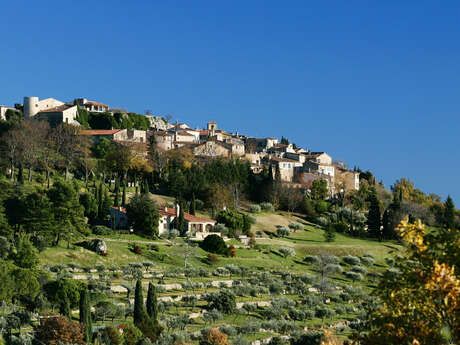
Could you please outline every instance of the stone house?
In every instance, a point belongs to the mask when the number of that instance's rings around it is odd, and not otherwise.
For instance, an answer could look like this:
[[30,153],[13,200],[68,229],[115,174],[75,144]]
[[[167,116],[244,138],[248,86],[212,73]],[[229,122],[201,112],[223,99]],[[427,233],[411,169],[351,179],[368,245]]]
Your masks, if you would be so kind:
[[56,126],[62,123],[73,124],[71,125],[81,126],[76,120],[78,113],[78,107],[75,105],[70,105],[65,104],[51,108],[46,109],[39,112],[35,114],[33,118],[39,120],[44,120],[50,123],[51,126]]
[[174,140],[175,142],[184,143],[194,143],[196,139],[195,135],[188,133],[188,131],[186,130],[175,130],[177,131],[173,132],[174,136]]
[[330,176],[332,179],[333,182],[334,180],[335,173],[335,169],[334,165],[312,160],[307,160],[304,164],[304,171],[309,172]]
[[228,157],[232,154],[231,148],[223,143],[215,141],[207,141],[207,142],[195,146],[192,151],[195,156],[212,157]]
[[286,182],[293,182],[294,177],[296,168],[296,164],[299,164],[296,161],[284,158],[272,157],[270,160],[270,164],[272,165],[273,169],[272,168],[273,178],[275,178],[276,170],[276,166],[280,167],[279,168],[280,173],[281,181]]
[[306,160],[317,162],[324,164],[332,164],[332,158],[327,153],[323,152],[310,152],[310,153],[305,155]]
[[85,98],[78,98],[80,99],[76,99],[76,103],[81,107],[90,112],[108,112],[110,108],[109,107],[108,105],[99,102],[93,101],[89,101]]
[[17,109],[3,105],[0,105],[0,120],[6,120],[6,114],[7,110],[10,110],[17,111]]
[[32,118],[39,113],[51,109],[56,108],[65,104],[64,102],[57,100],[53,98],[49,98],[41,100],[37,97],[24,97],[23,112],[23,116],[26,118]]
[[154,131],[150,132],[147,133],[149,137],[153,135],[155,139],[158,148],[165,151],[171,150],[173,147],[174,138],[174,134],[164,131]]
[[345,188],[345,190],[359,190],[360,183],[359,176],[359,172],[349,170],[338,167],[336,167],[335,172],[335,176],[336,184],[342,184]]
[[[208,218],[200,217],[192,215],[184,211],[184,219],[186,226],[188,232],[194,237],[202,239],[211,233],[216,223],[216,221]],[[177,218],[179,217],[180,209],[178,204],[176,207],[172,208],[165,207],[160,210],[159,233],[161,235],[166,233],[176,227]]]

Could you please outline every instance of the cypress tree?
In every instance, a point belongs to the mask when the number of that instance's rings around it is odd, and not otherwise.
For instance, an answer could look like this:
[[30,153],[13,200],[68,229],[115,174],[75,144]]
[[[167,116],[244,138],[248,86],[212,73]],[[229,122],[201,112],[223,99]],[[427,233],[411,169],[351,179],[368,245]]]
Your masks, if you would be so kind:
[[180,209],[179,211],[179,215],[177,223],[178,231],[179,231],[181,236],[185,236],[187,231],[185,224],[184,212],[182,204],[179,204]]
[[149,283],[148,292],[146,304],[147,313],[154,322],[158,319],[158,305],[156,289],[154,285],[150,282]]
[[192,199],[190,205],[190,212],[188,212],[192,215],[195,215],[196,209],[196,205],[195,196],[196,195],[192,194]]
[[142,325],[144,322],[146,318],[146,312],[144,306],[142,287],[142,283],[141,280],[137,280],[135,291],[134,309],[133,316],[134,321],[133,319],[135,325]]
[[126,206],[126,183],[123,184],[122,199],[121,204],[122,206]]
[[393,229],[391,229],[390,219],[389,215],[389,211],[390,210],[386,209],[383,214],[382,221],[383,228],[382,237],[386,239],[391,239],[393,236]]
[[453,229],[455,226],[455,207],[454,203],[452,199],[449,194],[444,205],[444,223],[445,227],[449,229]]
[[120,206],[120,184],[118,178],[115,183],[114,194],[114,206]]
[[97,193],[98,212],[98,216],[99,220],[102,216],[103,218],[103,186],[102,181],[99,185]]
[[378,238],[381,240],[381,229],[380,231],[381,223],[381,218],[380,207],[378,197],[375,189],[370,196],[370,204],[367,223],[370,236]]
[[80,323],[84,325],[85,327],[84,334],[84,338],[86,342],[86,343],[90,343],[92,339],[92,324],[90,307],[88,297],[88,292],[86,287],[80,294],[80,305],[79,309],[80,319]]

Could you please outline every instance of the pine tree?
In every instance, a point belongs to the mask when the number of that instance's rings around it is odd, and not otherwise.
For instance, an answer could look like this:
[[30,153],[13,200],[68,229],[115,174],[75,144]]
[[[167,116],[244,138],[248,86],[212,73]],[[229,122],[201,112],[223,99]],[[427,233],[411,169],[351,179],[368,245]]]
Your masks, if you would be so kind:
[[114,206],[120,206],[120,183],[118,178],[115,183],[114,194]]
[[121,204],[122,206],[126,206],[126,183],[123,183],[122,199]]
[[452,199],[449,194],[444,205],[444,224],[446,228],[450,229],[454,229],[455,227],[455,207],[454,203]]
[[370,236],[381,239],[381,229],[380,231],[381,223],[381,218],[380,207],[378,197],[375,189],[370,196],[370,204],[367,223]]
[[154,285],[150,282],[149,283],[148,292],[146,304],[147,313],[154,322],[158,319],[158,305],[156,289]]
[[142,325],[147,317],[146,312],[144,306],[143,294],[142,289],[142,284],[141,280],[138,280],[136,284],[134,305],[133,320],[135,325]]
[[92,324],[90,307],[89,303],[87,287],[80,293],[80,306],[79,311],[80,319],[80,323],[85,326],[84,335],[86,343],[91,343],[92,337]]

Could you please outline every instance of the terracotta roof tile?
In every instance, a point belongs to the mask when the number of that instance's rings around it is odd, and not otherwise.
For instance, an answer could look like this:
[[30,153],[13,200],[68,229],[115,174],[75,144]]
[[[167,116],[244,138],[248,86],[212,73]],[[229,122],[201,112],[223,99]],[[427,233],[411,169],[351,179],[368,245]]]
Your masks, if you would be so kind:
[[59,106],[58,106],[44,110],[43,110],[38,113],[46,113],[57,112],[61,112],[66,110],[74,106],[72,105],[68,105],[64,104]]

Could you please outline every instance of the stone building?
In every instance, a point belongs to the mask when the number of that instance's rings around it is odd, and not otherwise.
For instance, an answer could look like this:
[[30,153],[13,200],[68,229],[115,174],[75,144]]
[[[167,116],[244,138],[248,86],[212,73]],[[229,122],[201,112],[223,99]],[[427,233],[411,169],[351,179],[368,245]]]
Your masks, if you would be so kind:
[[81,107],[82,107],[86,110],[92,112],[108,112],[110,108],[109,107],[108,105],[99,102],[93,101],[89,101],[85,98],[78,98],[80,99],[76,99],[76,103]]
[[[211,233],[216,223],[216,221],[212,219],[201,217],[195,216],[188,213],[184,211],[184,219],[187,230],[191,236],[202,239]],[[159,231],[160,236],[161,235],[175,228],[176,228],[177,218],[179,217],[180,209],[178,204],[176,207],[172,208],[165,207],[160,210]]]
[[49,108],[41,111],[37,113],[33,116],[33,119],[45,120],[50,123],[51,126],[56,126],[62,123],[73,124],[71,125],[81,126],[76,119],[78,115],[78,109],[76,105],[72,105],[62,104],[64,105],[57,106],[53,108]]

